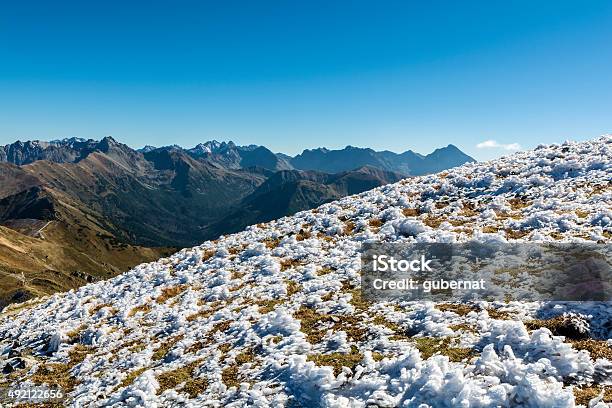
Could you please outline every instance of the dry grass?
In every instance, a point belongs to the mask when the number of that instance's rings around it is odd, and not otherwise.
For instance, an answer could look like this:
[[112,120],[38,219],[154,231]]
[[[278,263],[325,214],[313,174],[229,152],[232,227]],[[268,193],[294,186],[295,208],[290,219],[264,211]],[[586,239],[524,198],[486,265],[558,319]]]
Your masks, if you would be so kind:
[[589,212],[578,209],[576,211],[575,209],[575,214],[580,218],[587,218],[589,214]]
[[296,259],[288,258],[287,259],[283,259],[280,264],[281,270],[282,271],[289,270],[287,269],[293,268],[300,265],[301,264],[300,260]]
[[560,315],[553,318],[547,319],[536,319],[524,322],[525,326],[528,330],[536,330],[540,328],[546,328],[550,330],[553,335],[563,336],[571,340],[584,340],[589,334],[579,332],[572,323],[570,318]]
[[466,202],[463,206],[461,212],[460,210],[459,215],[467,217],[474,217],[479,215],[478,211],[476,210],[476,206],[475,204],[470,202]]
[[178,286],[170,287],[162,289],[162,291],[161,295],[156,298],[156,302],[159,304],[165,303],[168,300],[177,296],[187,289],[187,285],[180,285]]
[[209,384],[207,378],[190,378],[185,384],[181,390],[185,392],[192,398],[196,397],[205,391]]
[[402,327],[398,324],[390,321],[383,316],[379,315],[376,315],[373,319],[372,321],[374,324],[384,326],[388,328],[394,332],[395,334],[399,334],[403,331]]
[[122,381],[118,387],[119,388],[125,387],[131,385],[137,377],[141,375],[142,373],[148,369],[148,367],[144,367],[137,369],[129,373],[126,378]]
[[604,358],[612,361],[612,348],[606,341],[602,340],[588,339],[583,340],[570,340],[570,342],[575,349],[580,350],[586,350],[589,352],[592,359],[596,360],[600,358]]
[[164,340],[161,345],[156,348],[151,359],[156,360],[160,360],[164,358],[168,353],[177,343],[183,339],[184,335],[181,334],[172,338]]
[[200,350],[204,349],[204,348],[212,343],[211,339],[208,339],[204,341],[198,341],[194,343],[190,346],[185,349],[185,353],[196,353]]
[[446,220],[441,217],[431,216],[427,216],[427,217],[423,219],[423,223],[428,226],[432,228],[437,228],[441,225],[443,221],[445,221]]
[[108,307],[112,307],[112,304],[110,303],[103,303],[95,306],[91,309],[90,310],[90,314],[93,315],[94,315],[99,311],[104,308]]
[[263,240],[264,245],[269,249],[273,249],[277,247],[280,244],[281,240],[280,238],[267,238]]
[[380,228],[383,224],[382,220],[381,220],[378,218],[373,218],[369,220],[369,226],[373,228]]
[[212,249],[207,249],[202,255],[202,261],[206,261],[215,256],[216,250]]
[[335,271],[335,269],[328,267],[324,267],[319,270],[318,270],[317,274],[318,276],[322,276],[326,275]]
[[227,320],[215,324],[211,330],[211,335],[218,332],[225,332],[229,329],[231,325],[231,321]]
[[581,387],[573,386],[573,392],[575,399],[575,404],[580,405],[588,406],[588,403],[594,398],[598,397],[603,389],[604,393],[603,401],[607,403],[612,402],[612,386],[603,386],[594,385],[590,386],[585,386]]
[[462,226],[471,222],[469,220],[459,219],[451,219],[449,220],[448,220],[451,225],[457,227]]
[[446,303],[442,303],[435,306],[438,310],[445,312],[448,311],[453,312],[461,316],[465,316],[473,311],[479,310],[470,305],[464,304]]
[[300,284],[294,281],[290,280],[286,280],[285,283],[287,292],[287,296],[289,297],[301,291],[302,287]]
[[506,238],[511,239],[520,239],[530,234],[531,231],[525,230],[515,230],[508,228],[505,229]]
[[489,226],[483,226],[482,231],[484,233],[496,233],[499,231],[499,227],[487,225]]
[[219,345],[217,347],[220,352],[224,355],[228,353],[231,349],[232,348],[232,344],[228,342],[229,343],[223,343]]
[[210,317],[220,309],[221,302],[214,302],[216,303],[209,304],[209,307],[205,309],[199,311],[187,317],[186,320],[190,322],[200,319],[208,318]]
[[243,379],[239,372],[240,367],[245,364],[254,362],[256,357],[254,353],[253,348],[247,348],[244,350],[235,357],[234,362],[224,369],[221,374],[223,383],[228,387],[238,387]]
[[351,295],[351,299],[350,302],[357,310],[358,311],[364,311],[368,309],[373,304],[362,297],[362,293],[360,289],[359,288],[355,288],[348,291]]
[[87,328],[87,324],[81,324],[80,326],[66,333],[66,335],[68,338],[68,343],[71,344],[77,343],[80,339],[80,336],[83,331]]
[[311,308],[303,306],[294,314],[295,318],[300,320],[301,326],[301,330],[306,336],[309,343],[314,344],[320,343],[328,330],[341,330],[346,332],[348,338],[357,341],[364,341],[368,332],[367,328],[362,327],[362,319],[352,315],[326,314],[322,314]]
[[502,311],[497,309],[491,308],[487,308],[489,309],[486,309],[488,314],[490,318],[498,320],[512,320],[513,318],[513,314],[507,311]]
[[354,372],[355,369],[363,359],[363,355],[359,352],[357,348],[353,346],[350,353],[342,353],[336,352],[328,354],[316,354],[308,355],[307,360],[312,361],[318,366],[329,366],[333,368],[334,375],[339,375],[342,371],[343,367],[347,367]]
[[203,378],[193,378],[193,375],[198,366],[201,364],[201,360],[197,360],[185,366],[177,368],[173,370],[162,373],[156,377],[160,387],[156,393],[160,394],[169,389],[175,388],[181,384],[185,384],[185,388],[189,385],[188,390],[182,389],[189,394],[192,399],[205,390],[208,385],[208,381]]
[[347,222],[346,220],[343,230],[343,235],[348,236],[353,234],[355,230],[356,226],[356,225],[352,220],[348,220]]
[[420,215],[421,213],[419,209],[417,208],[404,208],[402,211],[403,215],[407,217],[415,217]]
[[418,338],[414,338],[415,343],[414,344],[421,354],[422,359],[427,359],[435,355],[439,354],[447,356],[450,361],[459,362],[466,360],[476,355],[473,349],[469,348],[452,347],[451,344],[452,338],[448,337],[437,338],[431,337],[420,337]]
[[69,363],[57,363],[41,364],[36,371],[29,379],[36,384],[46,384],[52,387],[60,387],[66,392],[71,392],[79,382],[76,378],[72,376],[70,372],[73,367],[81,363],[92,350],[90,347],[80,345],[76,345],[69,352]]
[[222,382],[229,388],[233,387],[237,387],[240,385],[239,366],[234,363],[223,370],[221,374]]
[[517,211],[525,208],[530,206],[532,203],[528,201],[527,201],[523,198],[513,198],[507,201],[509,203],[512,210]]
[[142,304],[144,305],[137,306],[132,309],[129,313],[129,317],[131,317],[135,315],[140,312],[143,312],[144,314],[148,313],[151,309],[151,306],[148,304]]
[[465,323],[461,323],[457,324],[449,325],[449,328],[454,331],[461,331],[465,332],[476,333],[477,329],[473,326],[469,324]]
[[242,251],[243,249],[243,247],[241,246],[236,246],[228,249],[229,254],[232,255],[236,255]]
[[301,229],[300,230],[296,236],[296,240],[298,241],[302,241],[308,239],[310,239],[312,235],[309,230]]
[[262,314],[266,314],[274,310],[276,306],[284,302],[284,300],[282,299],[272,299],[270,300],[265,300],[259,301],[256,303],[258,307],[259,312]]

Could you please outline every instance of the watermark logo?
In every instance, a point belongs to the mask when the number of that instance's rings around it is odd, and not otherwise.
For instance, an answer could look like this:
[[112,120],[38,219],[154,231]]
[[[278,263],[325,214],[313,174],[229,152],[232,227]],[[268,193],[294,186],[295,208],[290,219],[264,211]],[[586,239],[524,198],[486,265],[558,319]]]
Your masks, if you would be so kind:
[[471,242],[462,244],[418,243],[374,243],[364,244],[361,258],[362,264],[361,273],[363,297],[371,301],[393,299],[412,300],[463,301],[471,300],[506,301],[512,300],[531,301],[543,300],[574,301],[612,301],[612,246],[602,244],[512,243],[485,243]]

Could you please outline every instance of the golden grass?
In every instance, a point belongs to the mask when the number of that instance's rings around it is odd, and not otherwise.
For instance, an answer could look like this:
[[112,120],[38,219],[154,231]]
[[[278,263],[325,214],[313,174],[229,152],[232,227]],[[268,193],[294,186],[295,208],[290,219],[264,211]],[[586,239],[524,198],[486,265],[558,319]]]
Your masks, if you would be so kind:
[[99,304],[90,309],[90,314],[93,315],[97,313],[100,310],[107,307],[112,307],[112,304],[110,303],[101,303],[103,304]]
[[156,302],[159,304],[165,303],[168,300],[177,296],[187,289],[187,285],[180,285],[178,286],[170,287],[162,289],[162,291],[161,295],[156,298]]
[[281,271],[285,271],[289,269],[300,265],[301,264],[300,260],[296,259],[288,258],[287,259],[283,259],[280,264],[281,270]]
[[307,356],[307,360],[313,362],[318,366],[329,366],[333,368],[334,375],[339,375],[342,371],[343,367],[348,367],[354,372],[355,369],[363,359],[363,353],[362,355],[354,345],[349,353],[343,353],[337,352],[326,354],[312,354]]
[[508,228],[505,229],[506,238],[511,239],[520,239],[530,234],[531,231],[519,230],[515,230]]
[[147,367],[143,367],[141,368],[140,368],[130,372],[127,376],[120,384],[118,387],[119,388],[125,387],[131,385],[138,376],[139,376],[149,368]]
[[29,379],[36,384],[46,384],[52,387],[60,387],[66,392],[70,392],[79,382],[76,378],[71,375],[70,370],[75,366],[82,362],[92,350],[90,347],[82,345],[75,345],[69,352],[69,363],[57,363],[41,364],[33,375]]
[[589,386],[584,386],[580,387],[576,386],[573,387],[573,392],[575,399],[575,404],[580,405],[588,406],[589,401],[599,396],[603,387],[604,393],[603,401],[607,403],[612,402],[612,386],[606,386],[593,385]]
[[498,232],[500,228],[495,226],[485,226],[482,228],[482,232],[485,233],[496,233]]
[[403,215],[407,217],[415,217],[420,215],[421,213],[419,209],[417,208],[404,208],[402,211]]
[[151,306],[148,304],[142,304],[144,305],[137,306],[130,310],[131,311],[127,314],[131,317],[135,315],[140,312],[143,312],[144,314],[148,313],[151,309]]
[[169,389],[175,388],[181,384],[185,384],[183,390],[188,393],[191,398],[195,397],[205,390],[208,385],[208,381],[204,378],[193,378],[193,375],[198,366],[202,363],[200,359],[185,366],[181,367],[160,374],[156,377],[160,387],[157,391],[158,395]]
[[287,297],[289,297],[301,291],[302,287],[300,284],[294,281],[290,280],[286,280],[285,282],[287,293]]
[[588,217],[589,213],[589,212],[578,209],[576,211],[575,209],[575,214],[580,218],[584,218]]
[[353,234],[355,230],[356,226],[356,225],[352,220],[348,220],[347,222],[346,220],[343,230],[343,235],[344,235],[348,236]]
[[507,311],[502,311],[497,309],[491,308],[486,308],[487,312],[490,318],[498,320],[513,320],[513,314]]
[[423,219],[423,223],[428,226],[432,228],[437,228],[441,225],[443,221],[445,221],[442,217],[428,216]]
[[212,340],[208,339],[204,341],[198,341],[194,343],[190,346],[185,349],[185,353],[197,353],[198,351],[203,349],[210,344],[211,344],[211,341]]
[[531,205],[532,203],[522,198],[513,198],[507,201],[509,203],[512,210],[517,211],[527,207]]
[[460,215],[467,217],[473,217],[478,215],[479,214],[476,210],[476,206],[475,204],[470,202],[465,202],[459,214]]
[[435,306],[438,310],[445,312],[448,311],[453,312],[461,316],[465,316],[473,311],[479,310],[470,305],[465,304],[449,303],[442,303]]
[[309,343],[314,344],[320,343],[329,329],[334,330],[341,330],[346,332],[348,338],[357,341],[364,341],[368,332],[367,328],[362,327],[362,319],[352,315],[326,314],[322,314],[311,308],[303,306],[293,316],[301,321],[301,330],[306,336]]
[[574,340],[582,340],[587,337],[587,333],[579,333],[572,325],[569,318],[561,315],[548,319],[536,319],[524,322],[525,327],[529,330],[536,330],[540,328],[547,328],[553,335],[564,336],[569,339]]
[[418,338],[414,338],[414,344],[421,354],[422,359],[427,359],[435,355],[439,354],[447,356],[451,362],[458,362],[466,360],[474,356],[476,352],[470,348],[451,347],[451,342],[452,338],[448,337],[437,338],[431,337],[420,337]]
[[189,316],[185,319],[190,322],[196,320],[208,318],[214,314],[219,309],[212,307],[214,308],[204,309],[206,310],[201,310]]
[[404,331],[403,330],[401,326],[394,322],[392,322],[387,319],[383,316],[379,315],[377,315],[373,318],[372,322],[377,325],[385,326],[391,330],[395,333],[399,334]]
[[373,218],[369,220],[369,226],[373,228],[379,228],[383,225],[383,221],[381,219],[377,218]]
[[612,347],[605,340],[586,339],[582,340],[570,340],[570,342],[575,349],[580,350],[584,350],[588,351],[592,359],[596,360],[600,358],[605,358],[612,361]]
[[301,229],[300,230],[296,236],[296,240],[298,241],[302,241],[308,239],[310,239],[312,235],[309,230]]
[[231,325],[231,321],[227,320],[215,324],[211,330],[211,335],[217,332],[225,332],[229,329]]
[[181,334],[176,336],[172,338],[163,340],[162,344],[155,349],[151,359],[158,360],[163,359],[174,346],[185,337]]
[[263,240],[264,245],[269,249],[273,249],[277,247],[280,244],[281,240],[280,238],[273,238],[275,239],[269,238],[267,238]]

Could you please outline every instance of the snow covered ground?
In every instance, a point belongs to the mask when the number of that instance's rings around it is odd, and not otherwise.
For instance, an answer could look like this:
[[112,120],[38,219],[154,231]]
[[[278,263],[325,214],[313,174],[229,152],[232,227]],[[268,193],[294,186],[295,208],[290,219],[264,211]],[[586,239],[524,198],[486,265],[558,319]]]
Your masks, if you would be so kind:
[[1,386],[35,383],[57,384],[70,392],[66,405],[77,406],[199,407],[203,406],[314,407],[498,407],[570,407],[581,404],[600,407],[612,399],[612,391],[602,386],[612,383],[612,308],[606,303],[507,303],[435,304],[430,302],[369,303],[361,299],[359,287],[360,245],[368,241],[459,242],[474,240],[583,242],[590,241],[612,243],[612,137],[607,136],[588,142],[546,146],[490,162],[469,164],[435,175],[412,178],[356,195],[181,251],[171,257],[137,267],[123,275],[76,290],[8,308],[0,315],[1,366],[11,363],[17,370],[3,375]]

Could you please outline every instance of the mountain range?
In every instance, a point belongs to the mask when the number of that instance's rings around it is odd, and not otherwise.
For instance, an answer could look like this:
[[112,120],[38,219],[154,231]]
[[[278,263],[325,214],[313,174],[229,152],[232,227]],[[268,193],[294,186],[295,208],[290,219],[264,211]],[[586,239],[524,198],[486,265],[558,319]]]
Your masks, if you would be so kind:
[[[134,150],[108,136],[99,141],[74,138],[47,142],[38,141],[18,142],[0,148],[0,250],[0,270],[7,275],[5,287],[0,289],[0,304],[78,286],[86,282],[114,275],[141,262],[149,261],[174,250],[243,229],[247,226],[282,217],[404,178],[411,164],[398,158],[411,155],[352,148],[336,151],[321,149],[317,152],[307,151],[294,158],[274,153],[262,146],[238,146],[233,143],[206,142],[191,149],[172,146]],[[451,146],[434,152],[456,161],[472,159]],[[313,159],[319,154],[330,156],[329,160]],[[427,156],[413,155],[425,163]],[[28,284],[23,284],[22,273],[26,274]],[[405,172],[397,172],[389,168],[403,168]],[[316,171],[296,168],[316,167]]]
[[[199,144],[192,148],[186,149],[176,145],[160,147],[146,146],[137,151],[144,154],[163,151],[180,151],[195,159],[209,162],[233,170],[260,167],[271,171],[288,170],[310,170],[331,173],[349,171],[365,166],[369,166],[410,176],[433,173],[469,162],[476,161],[451,144],[426,155],[422,155],[409,150],[400,154],[388,151],[377,152],[372,149],[348,146],[340,150],[331,150],[324,148],[306,150],[294,157],[280,153],[274,153],[266,147],[257,145],[239,146],[231,142],[219,142],[214,140]],[[40,160],[46,160],[57,163],[77,162],[85,158],[93,151],[105,149],[104,144],[113,143],[114,139],[107,137],[100,141],[72,138],[48,142],[40,141],[17,142],[0,147],[0,162],[8,162],[18,165],[28,164]]]

